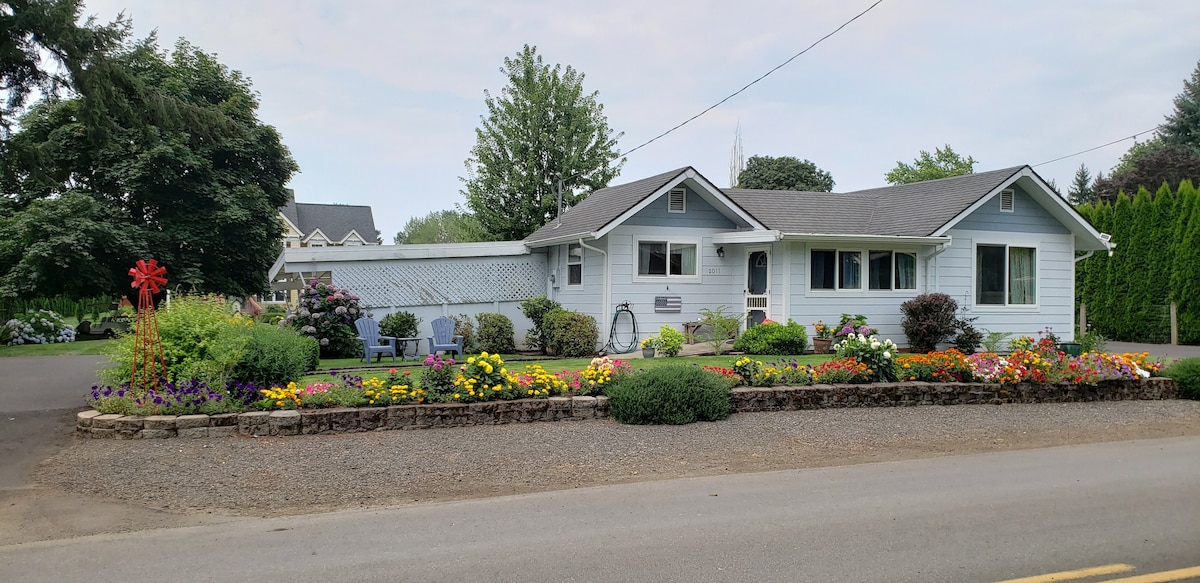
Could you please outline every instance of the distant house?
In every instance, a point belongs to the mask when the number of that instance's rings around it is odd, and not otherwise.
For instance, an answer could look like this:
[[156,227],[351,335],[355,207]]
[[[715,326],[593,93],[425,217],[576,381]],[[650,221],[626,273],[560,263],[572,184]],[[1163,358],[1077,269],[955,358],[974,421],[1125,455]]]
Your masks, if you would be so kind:
[[790,192],[718,188],[690,166],[622,185],[600,189],[522,241],[492,244],[378,247],[371,251],[298,250],[285,252],[287,270],[328,270],[337,284],[351,286],[375,312],[424,310],[426,315],[498,311],[510,315],[519,330],[528,326],[516,305],[521,299],[544,293],[567,308],[593,315],[599,324],[602,346],[608,340],[614,305],[630,301],[643,336],[665,324],[677,327],[699,318],[700,309],[725,306],[752,325],[763,320],[836,323],[841,313],[862,314],[883,335],[905,345],[899,304],[924,292],[943,292],[953,297],[981,329],[1031,335],[1047,327],[1066,339],[1073,336],[1075,263],[1114,247],[1027,165],[945,179],[845,193]]
[[[379,245],[381,241],[375,228],[371,206],[360,205],[296,203],[293,191],[291,200],[280,211],[280,218],[284,226],[283,240],[285,249],[331,247],[351,247]],[[277,278],[278,269],[272,269],[272,296],[269,301],[282,302],[288,301],[289,293],[302,288],[306,280],[315,279],[330,282],[329,271],[309,273],[286,273]],[[282,253],[275,264],[282,265],[283,257]]]

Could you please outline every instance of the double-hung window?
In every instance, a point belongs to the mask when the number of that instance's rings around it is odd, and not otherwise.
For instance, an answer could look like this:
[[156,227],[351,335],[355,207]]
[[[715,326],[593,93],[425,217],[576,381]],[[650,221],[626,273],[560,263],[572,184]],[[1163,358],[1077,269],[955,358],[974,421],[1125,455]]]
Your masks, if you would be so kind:
[[659,276],[697,276],[697,245],[693,243],[686,243],[663,241],[638,241],[638,276],[648,277]]
[[574,286],[582,284],[583,250],[581,244],[568,244],[567,265],[568,285]]
[[978,244],[976,248],[976,303],[980,305],[1029,305],[1036,304],[1036,283],[1037,269],[1035,248],[1004,245]]

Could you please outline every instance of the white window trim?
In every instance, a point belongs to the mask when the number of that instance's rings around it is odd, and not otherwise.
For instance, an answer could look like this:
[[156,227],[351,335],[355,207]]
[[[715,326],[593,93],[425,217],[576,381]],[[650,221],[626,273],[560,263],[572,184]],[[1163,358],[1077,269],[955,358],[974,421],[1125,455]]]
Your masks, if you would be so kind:
[[[686,208],[687,192],[685,188],[673,188],[667,192],[667,213],[686,213]],[[680,199],[680,208],[677,210],[673,209],[672,204],[672,199],[675,195],[679,195]]]
[[[972,241],[970,261],[971,265],[970,308],[973,313],[1002,313],[1039,311],[1041,297],[1044,292],[1043,263],[1043,251],[1041,242],[1031,242],[1024,240],[997,238],[980,238]],[[1004,294],[1005,304],[984,304],[978,303],[978,249],[979,245],[988,246],[1005,246],[1005,289]],[[1008,282],[1008,247],[1031,248],[1035,250],[1035,304],[1007,304],[1009,295]]]
[[[831,246],[816,245],[807,247],[804,252],[805,262],[804,283],[807,297],[856,294],[865,294],[881,296],[891,295],[900,296],[911,296],[919,292],[921,279],[923,272],[919,249],[905,248]],[[835,267],[834,282],[836,286],[840,281],[841,264],[840,252],[859,252],[861,260],[860,267],[860,288],[812,288],[812,251],[835,251]],[[869,289],[869,255],[870,251],[889,251],[892,255],[891,289]],[[903,253],[915,256],[916,260],[914,279],[917,282],[915,288],[895,289],[896,253]]]
[[[566,271],[567,287],[580,287],[583,285],[584,255],[585,252],[582,246],[577,243],[570,243],[566,245]],[[572,284],[570,280],[570,268],[574,265],[579,265],[580,273],[580,282]],[[572,247],[578,247],[580,254],[576,261],[572,261],[573,257],[571,254]]]
[[[639,236],[634,238],[631,255],[632,259],[631,263],[632,281],[637,282],[659,282],[666,281],[689,282],[701,282],[703,270],[703,256],[700,238],[694,237],[665,237]],[[643,242],[650,243],[665,243],[669,246],[667,250],[668,260],[667,275],[642,275],[638,273],[638,257],[640,246]],[[670,247],[675,244],[682,245],[694,245],[696,249],[696,275],[670,275],[669,270],[669,263]]]

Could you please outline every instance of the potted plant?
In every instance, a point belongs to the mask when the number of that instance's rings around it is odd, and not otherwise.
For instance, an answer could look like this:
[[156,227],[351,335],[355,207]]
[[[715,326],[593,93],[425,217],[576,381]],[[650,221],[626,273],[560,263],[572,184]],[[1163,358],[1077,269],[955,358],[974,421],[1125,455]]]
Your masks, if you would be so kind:
[[654,358],[657,344],[657,340],[652,336],[642,339],[641,343],[642,353],[644,358]]
[[825,354],[829,353],[831,348],[833,331],[831,327],[825,324],[820,320],[813,324],[815,332],[813,340],[814,349],[814,353],[819,354]]

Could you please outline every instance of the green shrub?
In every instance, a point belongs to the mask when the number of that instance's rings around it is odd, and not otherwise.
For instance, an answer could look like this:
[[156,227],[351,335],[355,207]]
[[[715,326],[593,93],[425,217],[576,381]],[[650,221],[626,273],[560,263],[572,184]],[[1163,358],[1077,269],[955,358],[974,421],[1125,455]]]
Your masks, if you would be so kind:
[[422,320],[410,312],[404,311],[386,314],[379,322],[381,334],[398,338],[410,338],[417,337],[419,325]]
[[729,383],[716,374],[693,366],[671,365],[619,377],[605,391],[609,398],[610,413],[617,422],[628,424],[685,424],[697,421],[713,421],[727,418],[731,409]]
[[953,346],[961,352],[968,355],[975,353],[978,347],[983,340],[983,333],[972,325],[977,318],[972,316],[971,318],[962,318],[957,320],[957,332],[952,342]]
[[1173,379],[1177,386],[1181,398],[1200,400],[1200,357],[1180,359],[1169,366],[1161,372],[1161,376]]
[[264,324],[260,324],[239,329],[240,333],[245,335],[248,340],[243,348],[241,357],[231,372],[231,377],[244,383],[251,382],[266,385],[277,384],[281,385],[300,380],[306,372],[317,369],[319,354],[319,346],[316,340],[301,336],[292,330]]
[[748,329],[735,340],[734,347],[735,351],[758,355],[786,355],[801,354],[807,349],[808,343],[807,333],[805,327],[790,320],[786,325],[768,321]]
[[257,323],[272,325],[276,325],[286,317],[286,308],[279,304],[268,304],[262,313],[256,319]]
[[[900,308],[904,316],[901,325],[908,342],[911,351],[915,353],[928,353],[936,350],[938,344],[955,334],[960,329],[957,315],[958,303],[948,295],[943,293],[929,293],[919,295],[901,304]],[[973,347],[966,353],[975,352]]]
[[1101,333],[1094,331],[1090,331],[1075,339],[1080,345],[1082,353],[1101,353],[1106,352],[1107,340]]
[[701,317],[700,324],[709,327],[705,342],[709,344],[717,355],[723,354],[728,340],[735,338],[740,327],[741,318],[731,313],[726,313],[726,306],[719,306],[714,310],[702,307],[699,312]]
[[986,333],[981,342],[984,347],[985,351],[993,353],[998,353],[1005,344],[1004,341],[1011,333],[1007,332],[991,331],[984,330]]
[[660,329],[660,333],[655,343],[658,350],[668,357],[676,357],[682,349],[683,344],[685,340],[683,333],[677,330],[671,325],[664,324]]
[[561,309],[561,304],[543,295],[520,302],[522,313],[531,321],[532,326],[527,332],[525,338],[526,350],[540,350],[544,355],[548,347],[544,325],[544,319],[547,314],[556,309]]
[[[236,313],[230,303],[220,296],[176,296],[172,300],[170,309],[159,309],[156,316],[168,378],[172,382],[194,379],[200,380],[213,387],[223,387],[230,378],[234,367],[242,360],[241,352],[248,341],[247,337],[238,333],[238,329],[253,325],[251,321]],[[105,384],[117,386],[130,380],[135,344],[135,333],[119,335],[113,343],[111,356],[114,366],[101,372],[100,377]]]
[[498,313],[481,313],[476,315],[479,326],[478,339],[480,350],[492,353],[499,353],[510,354],[515,351],[514,328],[512,321],[506,316]]
[[596,351],[599,335],[597,324],[593,317],[577,312],[560,309],[555,309],[547,313],[543,319],[543,332],[548,349],[553,351],[555,355],[562,357],[583,357],[593,355]]
[[464,351],[468,353],[477,352],[477,341],[474,322],[470,316],[466,314],[459,314],[458,316],[449,316],[454,322],[454,335],[459,335],[463,337],[463,343]]

